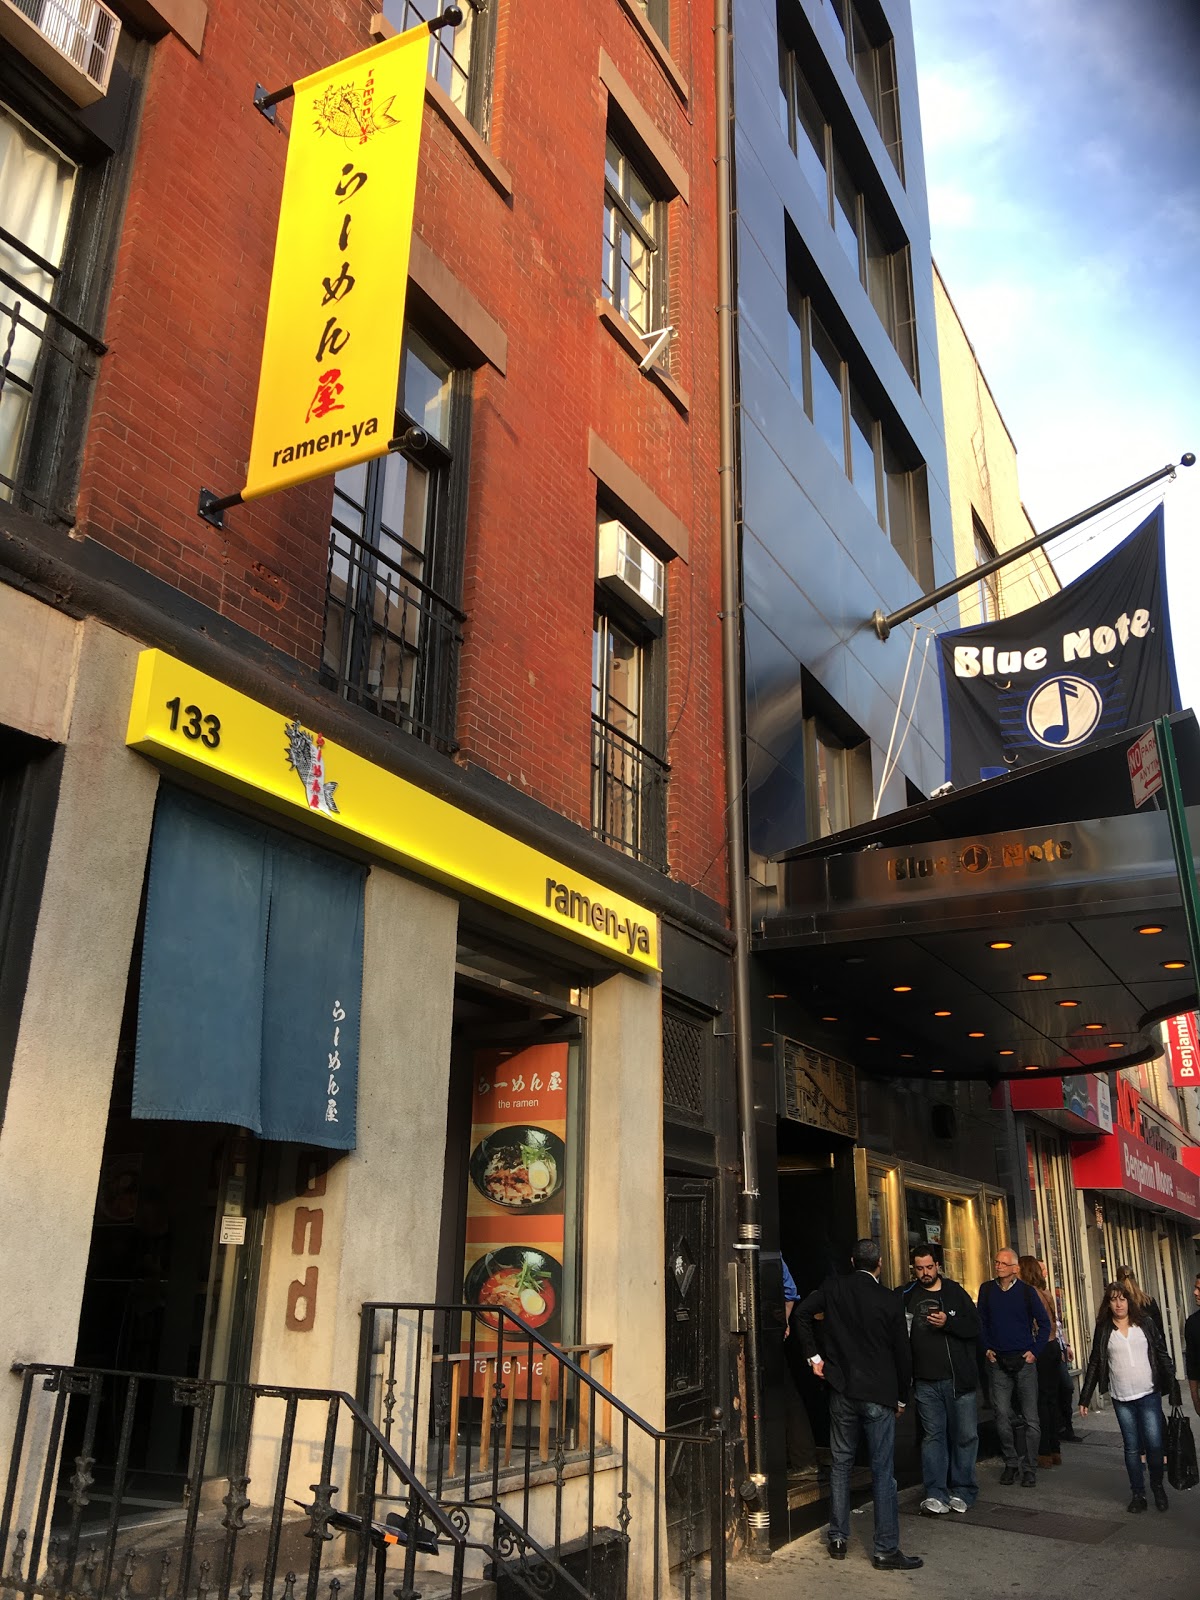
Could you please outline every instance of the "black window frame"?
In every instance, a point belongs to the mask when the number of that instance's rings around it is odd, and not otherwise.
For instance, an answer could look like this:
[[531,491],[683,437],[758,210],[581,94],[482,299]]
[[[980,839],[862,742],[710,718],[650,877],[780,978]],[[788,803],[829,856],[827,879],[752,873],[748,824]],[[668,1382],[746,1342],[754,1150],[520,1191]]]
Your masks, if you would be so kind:
[[[464,22],[455,28],[447,27],[431,35],[428,73],[457,106],[453,90],[447,87],[447,78],[452,85],[460,76],[465,86],[464,104],[458,108],[485,141],[490,139],[493,94],[496,17],[499,0],[458,0],[464,11]],[[383,12],[399,32],[439,16],[444,8],[442,0],[385,0]],[[461,29],[470,23],[469,65],[464,69],[454,53]]]
[[[77,107],[13,47],[0,54],[0,103],[78,167],[61,265],[55,271],[46,326],[53,329],[38,357],[11,490],[6,503],[59,527],[74,526],[76,496],[94,384],[105,349],[102,334],[120,236],[144,83],[153,46],[124,24],[118,42],[107,95],[87,108]],[[8,341],[12,306],[23,292],[0,282],[0,353]]]
[[[472,370],[457,363],[422,330],[410,324],[405,329],[405,351],[413,333],[449,368],[446,440],[439,440],[404,406],[403,377],[399,384],[393,436],[396,449],[366,462],[361,503],[348,491],[344,474],[335,475],[319,679],[346,700],[448,754],[456,751],[458,679],[465,613],[461,610],[472,409]],[[421,551],[383,521],[389,455],[395,453],[427,473],[432,506],[426,511],[425,544]],[[387,698],[388,669],[398,656],[402,667],[412,661],[412,691],[407,700]],[[408,558],[420,558],[420,576],[404,564]],[[339,608],[342,619],[335,635],[332,619]],[[382,621],[378,615],[381,590],[385,598]],[[399,614],[399,632],[393,627],[393,614]],[[335,593],[343,580],[344,594]]]
[[[839,216],[844,217],[855,237],[854,267],[861,283],[915,387],[921,390],[910,245],[894,216],[887,216],[869,199],[813,83],[800,64],[799,53],[780,30],[778,43],[780,118],[785,137],[812,185],[816,181],[798,142],[805,137],[822,169],[824,194],[818,194],[827,221],[848,255]],[[820,130],[812,125],[819,116]]]
[[[614,849],[664,873],[668,871],[667,796],[670,768],[666,759],[667,645],[666,616],[654,623],[637,615],[609,590],[596,585],[593,614],[591,830],[594,836]],[[639,650],[641,701],[638,711],[638,739],[632,740],[608,718],[607,685],[596,684],[597,633],[615,629]],[[628,790],[631,781],[637,785],[638,799],[634,814],[624,813],[625,828],[609,826],[610,783]],[[615,776],[611,762],[618,762],[632,778]],[[613,513],[605,507],[598,512],[598,520],[607,520]],[[604,696],[598,706],[597,694]]]

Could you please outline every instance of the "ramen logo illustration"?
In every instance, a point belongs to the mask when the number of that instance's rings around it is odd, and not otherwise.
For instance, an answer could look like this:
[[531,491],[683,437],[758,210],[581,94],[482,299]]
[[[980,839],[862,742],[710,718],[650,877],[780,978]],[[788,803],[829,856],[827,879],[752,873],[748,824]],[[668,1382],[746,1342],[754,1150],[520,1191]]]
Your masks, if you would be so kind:
[[318,135],[330,134],[352,145],[363,145],[374,135],[396,125],[399,119],[391,114],[395,96],[390,94],[376,105],[373,69],[367,72],[364,86],[360,89],[353,78],[328,86],[314,102],[314,127]]
[[292,720],[284,729],[287,740],[287,763],[296,773],[302,783],[309,808],[327,815],[338,815],[339,809],[333,797],[338,783],[326,779],[324,764],[324,737],[306,730],[297,720]]
[[1072,749],[1089,738],[1099,723],[1104,707],[1104,701],[1096,684],[1077,675],[1063,674],[1048,678],[1033,691],[1026,706],[1026,724],[1031,735],[1039,744],[1052,749]]

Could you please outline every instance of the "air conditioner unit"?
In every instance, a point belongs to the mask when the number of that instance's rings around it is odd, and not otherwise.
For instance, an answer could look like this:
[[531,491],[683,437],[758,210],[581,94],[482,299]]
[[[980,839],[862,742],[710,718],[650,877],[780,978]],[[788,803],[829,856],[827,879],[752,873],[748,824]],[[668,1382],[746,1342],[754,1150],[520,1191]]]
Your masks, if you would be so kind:
[[644,619],[661,619],[665,603],[665,564],[657,557],[618,520],[604,520],[599,523],[597,577],[603,586],[618,596]]
[[102,98],[107,92],[121,27],[120,19],[100,0],[0,0],[0,37],[5,38],[78,106],[86,106]]

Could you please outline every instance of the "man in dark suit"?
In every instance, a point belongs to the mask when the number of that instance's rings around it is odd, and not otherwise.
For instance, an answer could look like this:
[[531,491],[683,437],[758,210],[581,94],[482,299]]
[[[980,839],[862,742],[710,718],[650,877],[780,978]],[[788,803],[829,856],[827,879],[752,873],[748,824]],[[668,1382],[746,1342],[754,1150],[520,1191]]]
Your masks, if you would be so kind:
[[[800,1302],[795,1313],[796,1331],[805,1355],[815,1374],[829,1383],[832,1455],[829,1554],[836,1559],[845,1558],[849,1531],[849,1480],[861,1432],[866,1434],[870,1458],[875,1518],[872,1564],[878,1570],[912,1570],[923,1565],[922,1559],[905,1555],[899,1548],[898,1501],[894,1470],[895,1421],[903,1411],[911,1380],[911,1354],[901,1298],[879,1284],[880,1249],[872,1239],[861,1239],[855,1244],[850,1275],[832,1278]],[[812,1321],[822,1315],[825,1358],[818,1351]]]

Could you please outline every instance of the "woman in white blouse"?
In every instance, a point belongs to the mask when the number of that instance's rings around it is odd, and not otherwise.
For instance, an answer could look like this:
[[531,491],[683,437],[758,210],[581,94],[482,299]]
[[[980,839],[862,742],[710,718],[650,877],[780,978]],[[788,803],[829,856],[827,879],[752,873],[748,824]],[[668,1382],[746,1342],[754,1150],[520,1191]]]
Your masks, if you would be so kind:
[[1179,1405],[1179,1387],[1161,1330],[1142,1308],[1131,1301],[1122,1282],[1108,1283],[1098,1314],[1092,1349],[1080,1393],[1080,1415],[1087,1417],[1088,1403],[1097,1387],[1111,1397],[1123,1437],[1125,1460],[1132,1496],[1127,1509],[1133,1514],[1147,1510],[1142,1455],[1148,1467],[1152,1497],[1159,1512],[1168,1510],[1168,1499],[1163,1483],[1165,1429],[1161,1396],[1168,1395],[1173,1405]]

